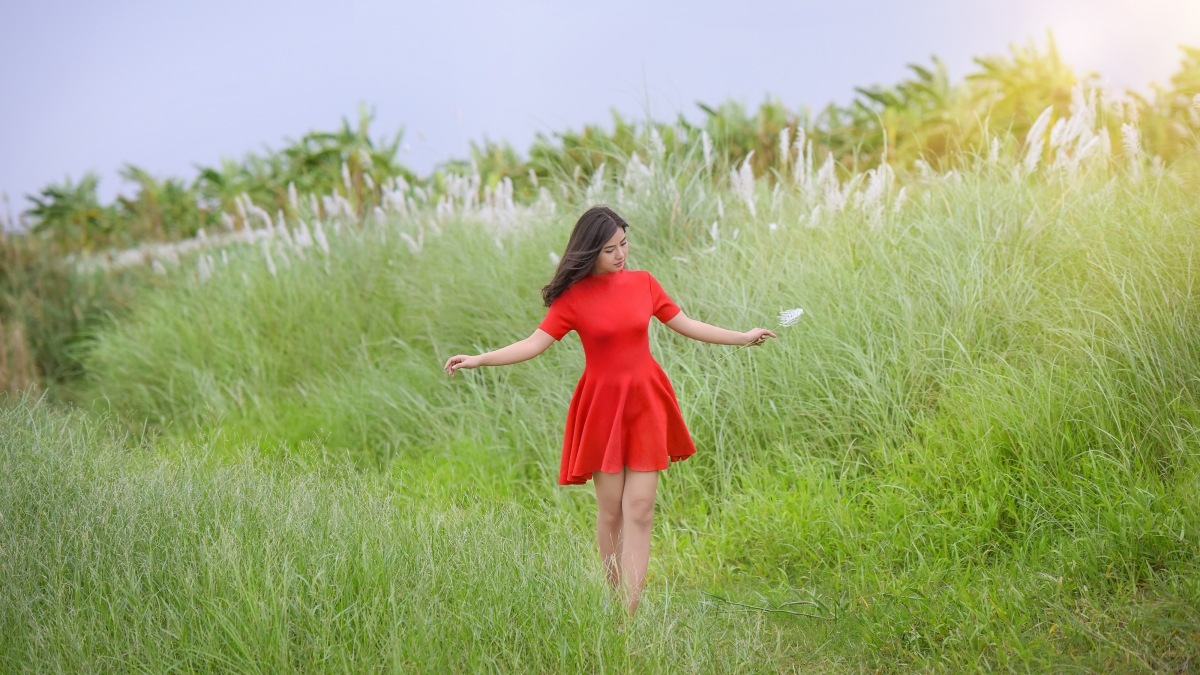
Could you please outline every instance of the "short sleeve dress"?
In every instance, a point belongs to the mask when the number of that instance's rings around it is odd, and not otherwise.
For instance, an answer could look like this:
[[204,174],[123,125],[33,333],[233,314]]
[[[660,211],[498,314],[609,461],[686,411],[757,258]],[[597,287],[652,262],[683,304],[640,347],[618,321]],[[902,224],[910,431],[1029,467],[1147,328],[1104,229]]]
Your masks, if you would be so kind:
[[651,315],[666,323],[681,311],[649,272],[622,270],[615,272],[588,276],[568,288],[553,302],[539,328],[558,341],[573,329],[580,336],[587,363],[573,394],[567,416],[562,453],[559,484],[585,484],[595,471],[618,473],[625,467],[639,471],[660,470],[695,453],[695,448],[685,424],[672,385],[649,351],[648,328]]

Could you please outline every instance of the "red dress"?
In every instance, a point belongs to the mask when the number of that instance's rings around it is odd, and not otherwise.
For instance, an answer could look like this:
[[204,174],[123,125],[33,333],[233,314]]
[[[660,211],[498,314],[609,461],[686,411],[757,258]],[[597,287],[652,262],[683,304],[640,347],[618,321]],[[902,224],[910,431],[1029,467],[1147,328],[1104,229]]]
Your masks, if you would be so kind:
[[682,417],[671,382],[649,351],[648,328],[651,315],[666,323],[681,311],[648,271],[621,271],[589,276],[571,286],[553,302],[539,328],[559,341],[571,330],[577,331],[585,351],[586,365],[572,397],[566,421],[559,484],[585,484],[594,472],[619,473],[626,467],[640,471],[660,470],[695,453],[695,448]]

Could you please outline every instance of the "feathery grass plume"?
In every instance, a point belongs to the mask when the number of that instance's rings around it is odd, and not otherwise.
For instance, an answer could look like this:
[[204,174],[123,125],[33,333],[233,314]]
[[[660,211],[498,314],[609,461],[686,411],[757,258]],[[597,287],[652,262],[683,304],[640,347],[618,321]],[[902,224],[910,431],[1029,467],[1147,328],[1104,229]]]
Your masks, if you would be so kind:
[[552,266],[557,267],[561,260],[560,255],[553,251],[549,251],[549,259]]
[[827,210],[835,213],[840,212],[845,208],[847,195],[841,188],[840,182],[836,174],[836,165],[832,152],[829,152],[816,177],[816,185],[822,194],[823,202]]
[[275,229],[279,237],[285,241],[290,246],[294,246],[294,242],[285,221],[282,209],[277,211],[277,225]]
[[876,207],[882,200],[894,180],[894,173],[886,162],[867,172],[866,188],[863,193],[861,205],[864,211]]
[[1030,175],[1035,171],[1041,159],[1045,141],[1044,136],[1049,124],[1050,119],[1053,113],[1053,106],[1048,106],[1042,112],[1031,127],[1025,138],[1026,151],[1022,166],[1024,175]]
[[297,192],[294,181],[289,181],[287,190],[289,202],[293,209],[299,211],[299,201]]
[[352,185],[351,176],[347,163],[343,161],[341,165],[341,175],[343,183],[348,194],[353,191]]
[[796,137],[793,143],[793,148],[788,152],[794,152],[796,156],[793,166],[793,182],[798,186],[803,187],[806,177],[806,166],[807,162],[805,146],[806,138],[806,133],[803,127],[798,127]]
[[784,126],[779,133],[779,159],[781,169],[786,169],[790,158],[791,147],[790,142],[790,127]]
[[151,268],[154,273],[161,276],[166,276],[167,272],[166,268],[160,260],[156,259],[151,262]]
[[533,168],[528,168],[528,175],[532,186],[536,189],[540,188],[537,174]]
[[1197,93],[1193,98],[1191,102],[1191,109],[1200,116],[1200,93]]
[[926,183],[931,183],[937,178],[937,174],[929,164],[923,159],[918,159],[914,161],[914,167],[917,169],[921,182]]
[[418,254],[422,250],[423,242],[423,230],[418,230],[418,236],[415,240],[412,236],[405,232],[400,233],[400,237],[404,240],[413,254]]
[[231,231],[235,230],[235,220],[229,213],[223,212],[220,214],[223,222],[227,229]]
[[780,328],[794,326],[805,312],[802,308],[798,308],[791,309],[782,311],[779,315],[779,323],[777,327]]
[[666,150],[660,133],[655,125],[651,124],[649,132],[650,142],[651,147],[658,156],[662,156],[665,155]]
[[321,222],[322,221],[318,220],[314,222],[313,237],[318,246],[322,249],[323,253],[327,255],[330,253],[330,247]]
[[712,158],[713,142],[706,130],[702,130],[701,138],[702,144],[702,150],[704,162],[706,168],[710,167],[712,163]]
[[719,240],[719,221],[714,221],[711,225],[709,231],[710,237],[715,241]]
[[717,209],[719,218],[724,218],[725,215],[724,211],[723,200],[719,195],[717,198]]
[[1129,164],[1130,175],[1135,181],[1141,177],[1142,153],[1139,129],[1135,123],[1123,123],[1120,128],[1121,137],[1123,149]]
[[374,181],[368,173],[363,173],[362,178],[367,188],[368,192],[373,194],[376,188]]
[[272,276],[277,276],[277,270],[270,249],[269,239],[265,238],[261,240],[261,249],[269,271]]
[[735,192],[747,205],[752,217],[756,217],[755,196],[755,179],[750,161],[754,153],[753,149],[744,159],[739,169],[731,169],[730,182]]
[[900,213],[907,200],[907,186],[902,186],[898,192],[894,202],[893,209],[893,213]]
[[[602,161],[595,171],[585,192],[588,200],[593,201],[600,198],[603,194],[604,189],[606,162]],[[508,204],[511,205],[511,198],[508,198]]]
[[307,223],[303,220],[298,220],[297,228],[293,236],[294,242],[297,247],[301,249],[307,248],[313,246],[313,239]]

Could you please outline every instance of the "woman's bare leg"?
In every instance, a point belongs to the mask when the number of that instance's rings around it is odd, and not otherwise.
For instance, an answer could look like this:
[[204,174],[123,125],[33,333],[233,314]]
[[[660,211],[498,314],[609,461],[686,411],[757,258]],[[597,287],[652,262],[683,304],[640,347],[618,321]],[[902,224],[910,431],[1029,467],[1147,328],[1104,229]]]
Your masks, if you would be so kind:
[[630,617],[636,612],[646,576],[650,551],[654,507],[659,471],[642,472],[625,468],[621,504],[623,526],[623,539],[621,551],[621,567],[625,577],[627,608]]
[[621,592],[621,570],[623,539],[621,530],[623,525],[622,500],[625,478],[624,473],[605,473],[596,471],[592,476],[597,499],[597,535],[599,551],[607,579],[614,590]]

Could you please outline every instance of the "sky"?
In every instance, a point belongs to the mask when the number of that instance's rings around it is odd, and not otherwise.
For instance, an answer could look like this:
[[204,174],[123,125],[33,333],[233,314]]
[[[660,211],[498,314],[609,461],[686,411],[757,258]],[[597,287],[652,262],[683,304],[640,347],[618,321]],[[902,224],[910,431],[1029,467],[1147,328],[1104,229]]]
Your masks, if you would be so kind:
[[631,117],[702,119],[695,102],[717,103],[731,97],[753,107],[771,95],[791,108],[849,101],[855,86],[893,83],[906,76],[905,65],[942,57],[956,80],[972,69],[972,57],[1006,52],[1009,44],[1045,43],[1046,30],[1052,29],[1064,58],[1079,71],[1096,71],[1111,85],[1146,91],[1151,81],[1165,83],[1179,65],[1181,44],[1200,47],[1200,0],[885,0],[690,2],[610,0],[589,3],[324,1],[84,2],[0,0],[0,190],[9,197],[11,214],[29,207],[25,197],[50,183],[96,171],[104,201],[133,190],[117,173],[128,162],[161,176],[195,177],[197,165],[211,165],[316,129],[333,129],[364,102],[375,110],[374,135],[404,133],[403,162],[420,173],[468,152],[471,140],[507,140],[523,152],[537,135],[608,121],[613,108]]

